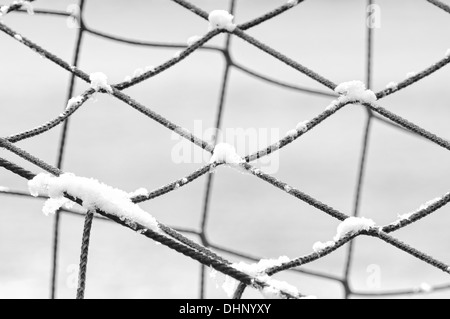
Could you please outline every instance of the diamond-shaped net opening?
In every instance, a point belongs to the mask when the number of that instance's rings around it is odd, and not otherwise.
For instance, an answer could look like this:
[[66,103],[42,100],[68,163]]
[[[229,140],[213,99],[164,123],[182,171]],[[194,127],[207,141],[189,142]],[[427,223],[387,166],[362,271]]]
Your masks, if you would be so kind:
[[[393,233],[408,227],[433,214],[450,202],[450,192],[442,195],[388,224],[375,226],[360,217],[361,197],[373,123],[381,123],[394,129],[409,133],[445,150],[450,150],[450,143],[445,139],[392,112],[383,106],[383,99],[407,88],[450,64],[450,51],[424,70],[411,74],[403,81],[389,84],[386,89],[375,93],[372,100],[348,93],[336,92],[337,84],[251,35],[249,30],[293,10],[307,10],[302,7],[304,1],[289,1],[260,16],[245,23],[235,24],[227,20],[225,24],[214,25],[209,13],[186,0],[171,0],[207,24],[210,19],[212,28],[202,36],[191,38],[188,44],[140,41],[91,28],[85,18],[87,0],[80,0],[79,4],[71,6],[70,12],[36,8],[39,1],[17,1],[2,6],[0,28],[3,33],[3,45],[15,45],[6,36],[70,73],[67,103],[62,113],[34,128],[0,139],[2,148],[31,163],[39,170],[45,171],[56,177],[61,176],[70,131],[68,124],[89,99],[108,95],[137,111],[143,116],[180,136],[208,154],[214,154],[218,142],[216,136],[207,141],[160,114],[151,107],[126,94],[127,89],[161,75],[171,68],[175,68],[199,52],[222,55],[225,66],[220,78],[220,89],[214,129],[223,129],[223,118],[226,113],[227,95],[231,80],[231,71],[236,71],[278,87],[304,94],[310,94],[335,100],[311,119],[300,124],[284,137],[232,163],[227,162],[227,154],[218,157],[223,159],[206,164],[186,176],[182,176],[153,191],[130,194],[130,200],[135,204],[151,201],[183,188],[188,188],[203,177],[206,181],[199,229],[172,228],[158,220],[155,230],[134,219],[103,208],[109,205],[89,205],[90,209],[62,208],[56,211],[53,232],[53,245],[51,285],[53,299],[56,295],[58,247],[61,214],[72,214],[85,216],[78,276],[77,298],[84,298],[91,227],[95,219],[112,221],[195,261],[201,265],[200,284],[200,296],[205,298],[206,273],[209,268],[233,278],[236,282],[227,279],[233,298],[241,298],[247,287],[257,288],[265,294],[285,298],[299,298],[308,296],[308,290],[271,279],[272,275],[288,271],[335,282],[343,286],[344,296],[389,296],[419,294],[449,289],[450,284],[431,286],[425,284],[417,288],[387,291],[374,290],[360,291],[350,285],[355,238],[364,237],[390,245],[449,275],[449,265],[396,238]],[[246,173],[245,177],[273,186],[275,190],[313,207],[320,213],[350,227],[331,242],[314,244],[313,252],[296,258],[285,258],[260,263],[260,267],[234,264],[224,256],[232,256],[242,260],[257,262],[260,258],[251,254],[217,245],[207,237],[208,219],[213,212],[210,207],[214,177],[213,170],[226,164]],[[358,163],[358,176],[352,212],[343,212],[253,165],[257,160],[275,155],[292,144],[300,141],[339,113],[355,104],[364,109],[366,118],[363,133],[363,143]],[[162,64],[137,71],[123,82],[109,85],[101,74],[89,74],[78,67],[85,34],[137,47],[179,49],[174,56]],[[64,18],[78,30],[72,61],[68,62],[12,28],[8,25],[7,16],[23,14],[47,15]],[[239,38],[258,50],[318,83],[323,89],[310,88],[267,76],[237,61],[231,53],[232,38]],[[56,129],[61,129],[56,164],[52,165],[17,146],[18,142],[29,140]],[[373,35],[376,29],[376,10],[374,1],[369,0],[365,19],[366,87],[372,89],[372,77]],[[330,273],[313,270],[314,263],[346,248],[344,275],[338,276]],[[1,157],[0,164],[3,168],[27,180],[33,179],[37,176],[19,163]],[[66,188],[64,194],[65,198],[80,205],[86,204],[87,199],[70,192],[71,188]],[[75,97],[75,80],[87,82],[92,87]],[[28,192],[2,187],[0,193],[4,195],[30,196]],[[445,12],[450,13],[449,4],[436,0],[425,0]],[[228,14],[236,14],[238,0],[229,0]],[[226,35],[225,45],[209,44],[219,35]],[[218,22],[226,18],[223,14]],[[278,213],[271,218],[278,218]]]

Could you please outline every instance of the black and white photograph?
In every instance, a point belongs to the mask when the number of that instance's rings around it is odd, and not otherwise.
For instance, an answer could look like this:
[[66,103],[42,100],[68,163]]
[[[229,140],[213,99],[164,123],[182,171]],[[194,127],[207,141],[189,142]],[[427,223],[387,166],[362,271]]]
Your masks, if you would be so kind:
[[275,299],[450,299],[450,0],[0,0],[0,299],[121,299],[172,300],[165,304],[149,304],[167,314],[214,317],[251,314],[272,315],[288,310]]

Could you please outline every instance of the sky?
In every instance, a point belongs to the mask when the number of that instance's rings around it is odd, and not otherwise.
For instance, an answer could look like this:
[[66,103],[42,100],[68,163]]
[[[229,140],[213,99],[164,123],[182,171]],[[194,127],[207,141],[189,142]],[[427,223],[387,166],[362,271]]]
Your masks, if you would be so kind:
[[[152,190],[188,175],[209,161],[208,157],[194,148],[188,148],[189,156],[180,158],[176,150],[186,147],[171,131],[110,96],[97,95],[96,100],[90,100],[71,117],[63,168],[80,176],[92,177],[129,192],[142,187]],[[215,173],[207,229],[208,239],[217,245],[262,258],[297,257],[311,253],[314,242],[332,240],[339,222],[310,206],[260,180],[222,166]],[[335,83],[366,79],[366,7],[363,1],[351,0],[308,0],[295,8],[248,31],[250,35]],[[86,298],[198,298],[200,267],[196,262],[112,223],[95,220],[93,226]],[[360,213],[380,225],[391,223],[398,217],[449,191],[449,153],[443,148],[378,121],[373,121]],[[273,175],[328,205],[348,214],[352,213],[366,113],[363,107],[355,105],[343,109],[301,138],[258,164]],[[449,46],[450,16],[424,0],[378,0],[380,25],[374,31],[373,72],[373,91],[381,91],[389,82],[401,82],[409,72],[419,72],[443,58]],[[238,154],[246,155],[285,135],[300,122],[309,120],[324,111],[333,98],[302,93],[263,82],[233,68],[230,74],[222,120],[223,132],[245,131],[257,139],[257,143],[236,141]],[[52,218],[42,215],[42,200],[0,195],[0,255],[0,298],[47,298],[49,294]],[[57,116],[65,107],[69,74],[8,36],[1,33],[0,92],[1,97],[0,136],[5,137],[40,125]],[[214,126],[224,68],[224,57],[216,51],[197,51],[178,65],[124,92],[151,109],[206,139]],[[84,19],[89,28],[132,39],[184,44],[190,36],[206,34],[208,23],[172,1],[86,0]],[[418,287],[423,283],[436,285],[448,282],[448,275],[374,238],[357,238],[351,283],[357,291],[377,291]],[[443,138],[449,140],[450,92],[448,88],[450,70],[448,66],[418,83],[380,101],[380,105]],[[178,49],[147,48],[122,44],[85,34],[80,54],[80,68],[87,73],[104,72],[111,83],[119,83],[138,69],[161,64],[174,56]],[[7,26],[65,60],[71,62],[77,31],[70,19],[38,15],[11,14],[1,19]],[[142,204],[142,208],[168,226],[199,229],[206,181],[204,177],[177,191]],[[431,216],[394,234],[397,238],[445,262],[450,262],[449,207],[444,207]],[[267,76],[295,85],[330,92],[327,88],[238,38],[232,37],[230,50],[233,61]],[[58,281],[58,298],[74,298],[76,291],[75,274],[80,252],[83,218],[63,214],[61,227]],[[297,286],[302,292],[324,298],[342,298],[342,287],[337,282],[291,273],[283,273],[276,277]],[[56,164],[60,130],[60,125],[49,132],[19,143],[22,148],[51,164]],[[237,0],[235,19],[240,24],[265,13],[285,2],[262,0]],[[346,248],[311,264],[307,268],[339,276],[343,274]],[[6,171],[0,171],[0,186],[27,191],[26,181]],[[37,0],[33,7],[66,11],[75,8],[76,1]],[[207,298],[225,298],[221,277],[207,280]],[[206,11],[229,8],[228,1],[192,1]],[[40,169],[1,149],[2,156],[37,173]],[[89,88],[88,84],[76,81],[75,96]],[[226,38],[222,35],[210,41],[210,45],[223,46]],[[449,298],[449,292],[430,294],[430,297]],[[256,291],[248,291],[243,297],[261,297]],[[234,262],[242,259],[226,255]],[[373,286],[374,273],[379,278]]]

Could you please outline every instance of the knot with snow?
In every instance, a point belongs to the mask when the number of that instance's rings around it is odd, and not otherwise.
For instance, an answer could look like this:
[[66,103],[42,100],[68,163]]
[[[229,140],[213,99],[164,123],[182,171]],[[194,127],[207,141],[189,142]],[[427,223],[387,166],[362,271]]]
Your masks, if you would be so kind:
[[97,92],[101,90],[104,90],[109,93],[112,93],[113,91],[112,87],[108,84],[108,78],[104,73],[100,72],[94,72],[96,73],[91,73],[89,78],[91,83],[90,82],[92,88]]
[[236,26],[233,22],[234,16],[228,12],[224,10],[215,10],[210,13],[208,18],[209,22],[209,31],[216,29],[223,30],[225,30],[229,32],[233,32],[235,30]]
[[[76,176],[73,174],[67,173],[63,174],[58,177],[47,174],[41,173],[28,182],[29,191],[31,195],[36,197],[41,195],[50,197],[44,204],[43,211],[45,215],[53,214],[63,206],[72,202],[66,198],[66,193],[74,198],[81,200],[83,207],[88,210],[99,210],[115,216],[131,225],[137,223],[146,228],[155,232],[160,232],[159,225],[155,218],[143,210],[136,204],[131,201],[130,194],[119,189],[109,186],[94,179]],[[147,190],[139,190],[139,194],[147,193]]]
[[360,81],[351,81],[349,82],[345,82],[339,85],[335,88],[335,92],[341,95],[339,102],[345,101],[356,100],[367,103],[373,103],[377,101],[377,97],[373,91],[367,89],[364,83]]
[[244,163],[245,161],[238,155],[234,146],[230,144],[224,143],[220,143],[216,145],[214,149],[213,154],[210,160],[210,164],[215,164],[213,163],[221,164],[238,165]]

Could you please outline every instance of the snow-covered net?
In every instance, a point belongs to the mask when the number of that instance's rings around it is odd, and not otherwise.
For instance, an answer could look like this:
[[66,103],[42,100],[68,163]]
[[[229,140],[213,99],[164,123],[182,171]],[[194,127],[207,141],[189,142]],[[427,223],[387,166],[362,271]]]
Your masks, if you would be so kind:
[[[0,158],[0,166],[28,180],[32,194],[49,200],[44,208],[48,212],[56,211],[54,231],[54,245],[52,283],[52,297],[55,297],[56,267],[58,243],[59,217],[61,213],[79,213],[69,207],[61,208],[70,200],[87,208],[80,263],[79,283],[77,297],[84,298],[90,230],[94,218],[108,219],[137,232],[199,262],[202,268],[200,280],[200,295],[204,297],[205,275],[207,266],[228,276],[224,287],[231,296],[241,298],[245,288],[250,286],[259,290],[267,297],[299,298],[308,296],[308,291],[302,291],[287,283],[275,280],[270,277],[283,271],[292,271],[342,283],[346,296],[384,296],[423,293],[440,290],[450,289],[450,284],[383,292],[377,291],[360,293],[349,285],[354,239],[361,236],[373,237],[399,249],[450,275],[450,265],[428,255],[395,238],[392,234],[430,215],[450,202],[450,193],[445,194],[423,205],[413,212],[403,215],[389,225],[377,225],[371,220],[359,216],[359,208],[371,122],[377,120],[383,121],[397,128],[407,130],[449,151],[450,142],[418,126],[382,107],[380,100],[410,86],[442,68],[450,63],[450,52],[421,72],[409,75],[407,79],[399,83],[391,83],[382,91],[375,93],[371,91],[372,28],[367,28],[367,83],[355,82],[336,84],[249,35],[246,31],[290,10],[301,10],[300,5],[303,1],[290,0],[281,6],[251,21],[235,25],[233,19],[236,0],[230,0],[229,10],[209,13],[184,0],[171,0],[210,24],[206,35],[190,38],[187,45],[170,43],[142,42],[107,34],[89,28],[83,23],[82,16],[87,0],[79,0],[80,11],[76,18],[80,24],[73,61],[66,62],[0,21],[0,30],[4,33],[72,74],[68,95],[67,106],[59,116],[40,126],[21,133],[0,139],[0,146],[28,161],[54,176],[35,174],[6,159]],[[158,75],[176,65],[198,50],[217,51],[223,53],[226,65],[222,80],[216,127],[221,127],[230,69],[234,68],[275,85],[303,92],[328,96],[335,100],[312,120],[300,123],[281,140],[253,154],[240,158],[231,145],[206,142],[127,95],[124,90]],[[212,154],[212,162],[195,171],[151,192],[141,191],[129,195],[98,182],[65,174],[61,171],[67,135],[67,124],[71,116],[94,94],[109,94],[153,120]],[[252,256],[219,247],[207,239],[206,232],[210,194],[213,183],[211,171],[224,164],[247,172],[252,177],[269,184],[314,207],[323,213],[342,222],[338,227],[336,236],[325,243],[317,242],[311,250],[311,254],[292,259],[281,257],[276,260],[260,260]],[[354,213],[346,214],[331,207],[255,167],[251,163],[258,159],[283,149],[323,123],[337,112],[350,104],[360,104],[367,109],[366,131],[359,168],[359,176]],[[101,73],[88,74],[77,67],[83,33],[89,33],[112,40],[140,46],[178,48],[182,50],[168,61],[158,66],[137,72],[123,83],[109,84],[106,76]],[[201,228],[197,230],[174,229],[155,220],[133,205],[162,196],[189,184],[206,175],[208,179]],[[222,33],[227,34],[228,40],[232,37],[238,37],[323,85],[329,92],[305,88],[272,79],[237,64],[229,57],[229,40],[224,47],[208,46],[207,42]],[[63,125],[60,142],[58,163],[55,167],[17,147],[15,143],[37,136],[55,128]],[[344,276],[338,277],[334,275],[307,270],[302,267],[331,254],[347,244],[348,250]],[[0,15],[27,13],[55,15],[65,17],[71,16],[66,12],[33,9],[32,1],[16,1],[0,8]],[[73,96],[76,77],[90,84],[91,88],[79,96]],[[250,265],[243,263],[233,264],[219,253],[224,253],[259,263]],[[450,6],[437,0],[422,0],[429,2],[450,14]],[[22,192],[1,188],[0,193],[7,195],[26,195]],[[201,244],[186,237],[183,233],[198,236]]]

